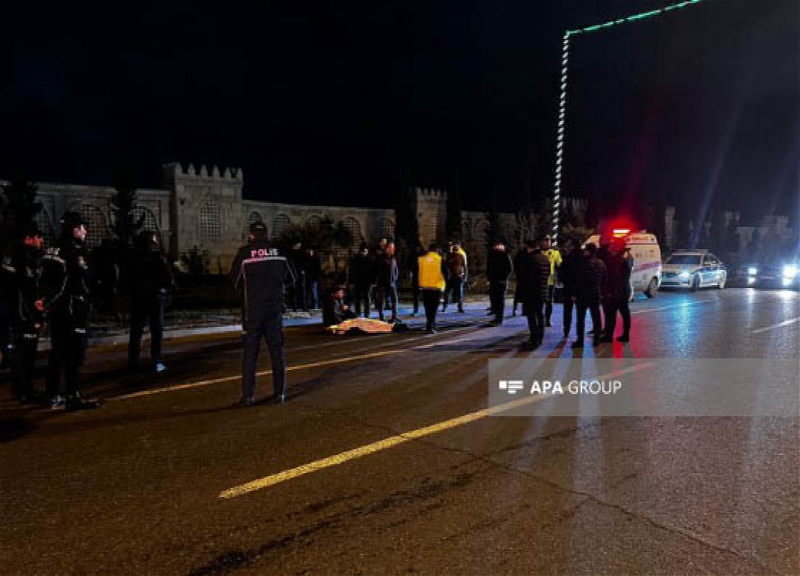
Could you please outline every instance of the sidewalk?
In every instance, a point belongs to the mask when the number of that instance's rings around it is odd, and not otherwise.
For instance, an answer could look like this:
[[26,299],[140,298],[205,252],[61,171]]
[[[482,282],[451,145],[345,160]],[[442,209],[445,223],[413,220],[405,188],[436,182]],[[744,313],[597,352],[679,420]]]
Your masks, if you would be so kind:
[[[168,314],[163,335],[164,340],[193,336],[233,333],[241,331],[240,315],[242,313],[238,310],[190,311],[179,311]],[[89,347],[119,345],[128,343],[128,329],[107,323],[93,326],[89,341]],[[322,324],[322,314],[320,310],[310,312],[287,312],[284,316],[284,327],[292,327]],[[464,310],[475,311],[485,309],[488,304],[488,297],[477,296],[464,303]],[[409,318],[414,308],[410,302],[401,302],[398,308],[398,316],[405,318]],[[50,338],[41,338],[38,347],[39,352],[50,350]],[[457,314],[457,307],[451,304],[446,315]],[[149,330],[146,326],[142,341],[149,341]],[[420,309],[417,317],[424,318],[424,310],[420,301]],[[375,319],[378,313],[373,309],[370,316]]]

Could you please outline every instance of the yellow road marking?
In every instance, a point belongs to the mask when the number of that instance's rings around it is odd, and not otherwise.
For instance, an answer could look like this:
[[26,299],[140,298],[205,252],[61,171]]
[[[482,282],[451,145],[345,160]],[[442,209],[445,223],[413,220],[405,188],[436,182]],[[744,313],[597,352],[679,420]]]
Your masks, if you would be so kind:
[[[422,428],[393,436],[332,456],[290,469],[225,490],[218,494],[220,498],[229,499],[262,489],[314,472],[334,466],[384,450],[417,439],[460,426],[485,418],[491,415],[505,412],[552,397],[552,395],[531,395],[508,403],[484,409]],[[639,370],[652,366],[652,362],[598,376],[598,380]]]

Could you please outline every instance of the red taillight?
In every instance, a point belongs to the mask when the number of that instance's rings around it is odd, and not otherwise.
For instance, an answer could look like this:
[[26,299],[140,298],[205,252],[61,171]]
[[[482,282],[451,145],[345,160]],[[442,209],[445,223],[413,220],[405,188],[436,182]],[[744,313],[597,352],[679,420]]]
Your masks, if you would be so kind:
[[613,229],[612,233],[615,238],[620,238],[626,236],[630,233],[630,229],[624,228],[620,228],[618,229]]

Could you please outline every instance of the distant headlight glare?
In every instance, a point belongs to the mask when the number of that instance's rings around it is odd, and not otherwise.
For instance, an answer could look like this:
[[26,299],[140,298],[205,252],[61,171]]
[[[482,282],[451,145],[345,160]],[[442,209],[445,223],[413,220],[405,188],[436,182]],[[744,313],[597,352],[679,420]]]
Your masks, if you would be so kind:
[[757,275],[758,271],[758,269],[754,267],[749,267],[747,270],[748,275],[753,276]]
[[679,278],[683,279],[687,279],[690,277],[690,273],[687,271],[683,271],[679,273]]
[[786,279],[793,279],[797,275],[798,271],[797,266],[793,265],[786,265],[783,269],[783,277]]

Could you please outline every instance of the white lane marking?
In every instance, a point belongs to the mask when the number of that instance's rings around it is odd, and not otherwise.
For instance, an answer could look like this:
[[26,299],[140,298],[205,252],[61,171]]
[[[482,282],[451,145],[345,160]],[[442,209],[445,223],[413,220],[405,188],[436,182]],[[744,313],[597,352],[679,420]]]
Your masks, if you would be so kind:
[[800,317],[796,317],[776,324],[764,327],[751,331],[752,334],[759,334],[778,328],[790,325],[800,321]]
[[686,302],[681,304],[675,305],[666,306],[654,308],[650,308],[632,311],[631,312],[632,315],[645,313],[669,309],[690,307],[691,306],[700,305],[706,303],[713,302],[713,299],[708,299],[692,302]]
[[[531,395],[505,404],[480,410],[414,430],[396,435],[331,456],[249,482],[220,492],[219,498],[229,499],[278,484],[282,482],[359,458],[417,439],[483,419],[489,416],[502,413],[552,397],[552,395]],[[599,380],[640,370],[653,366],[651,362],[597,376]]]
[[[127,394],[107,398],[108,401],[119,400],[124,400],[182,390],[197,388],[232,381],[241,380],[241,374],[217,378],[139,391]],[[332,365],[353,361],[396,354],[413,349],[413,347],[395,349],[352,356],[340,357],[317,362],[292,366],[287,366],[287,372]],[[466,330],[476,329],[474,325],[464,328],[453,330],[446,334],[457,334]],[[259,377],[271,374],[273,370],[266,370],[255,373]],[[413,338],[414,340],[438,336],[435,334],[427,334],[423,336]],[[444,338],[440,341],[448,341],[448,338]],[[373,347],[380,348],[384,345]],[[413,340],[409,338],[404,341]]]

